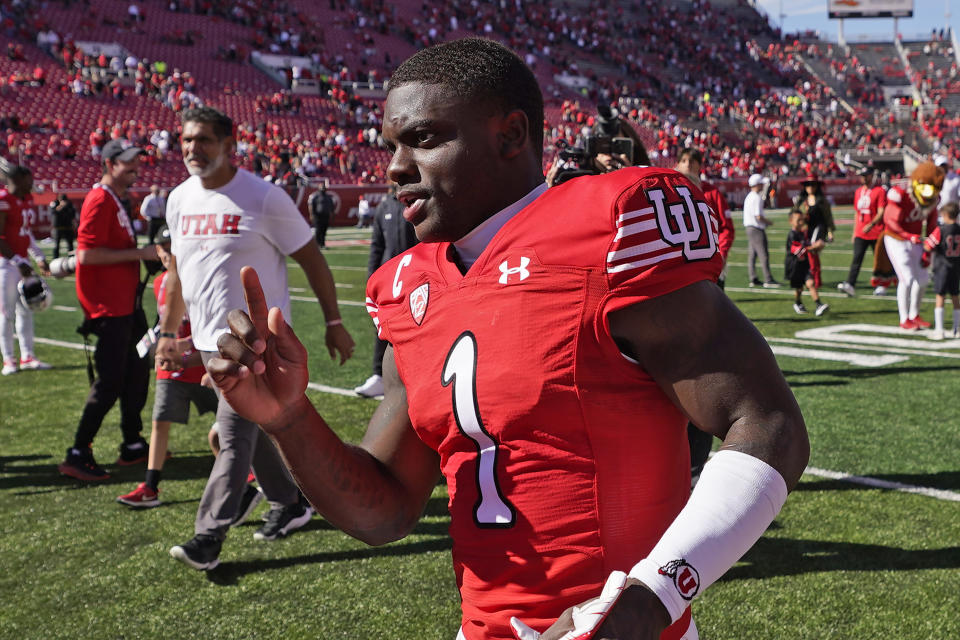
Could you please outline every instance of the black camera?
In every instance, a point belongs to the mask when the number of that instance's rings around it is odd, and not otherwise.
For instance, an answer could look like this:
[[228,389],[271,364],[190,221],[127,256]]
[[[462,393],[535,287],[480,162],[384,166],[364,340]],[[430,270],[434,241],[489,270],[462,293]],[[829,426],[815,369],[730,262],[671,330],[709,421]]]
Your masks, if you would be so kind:
[[621,136],[621,121],[617,111],[606,105],[598,105],[597,124],[593,132],[583,137],[581,145],[571,147],[560,142],[559,158],[570,166],[561,170],[555,175],[553,184],[557,185],[573,178],[585,175],[596,175],[604,172],[594,161],[599,154],[605,154],[617,157],[622,155],[628,159],[628,164],[632,164],[634,153],[634,142],[631,138]]

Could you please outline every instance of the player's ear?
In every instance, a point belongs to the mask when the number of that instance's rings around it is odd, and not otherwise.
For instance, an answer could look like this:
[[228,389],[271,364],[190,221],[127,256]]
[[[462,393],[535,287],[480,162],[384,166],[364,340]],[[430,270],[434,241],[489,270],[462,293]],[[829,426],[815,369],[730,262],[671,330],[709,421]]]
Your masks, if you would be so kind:
[[501,120],[499,138],[501,155],[506,159],[513,159],[528,147],[530,143],[530,137],[529,122],[525,113],[518,108],[507,113]]

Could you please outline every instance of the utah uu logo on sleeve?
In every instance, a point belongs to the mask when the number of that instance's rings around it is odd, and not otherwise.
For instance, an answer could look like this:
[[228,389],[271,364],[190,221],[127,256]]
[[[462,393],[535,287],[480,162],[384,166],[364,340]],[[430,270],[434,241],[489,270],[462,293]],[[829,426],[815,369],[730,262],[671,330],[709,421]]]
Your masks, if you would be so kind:
[[675,188],[672,201],[668,201],[668,194],[661,186],[645,192],[650,206],[624,212],[617,219],[617,233],[607,257],[607,273],[614,274],[634,270],[683,256],[688,261],[707,260],[713,257],[717,251],[718,241],[718,228],[709,206],[702,201],[694,200],[688,187],[681,185]]
[[649,189],[646,193],[654,208],[657,222],[664,240],[674,246],[683,245],[683,255],[690,261],[708,259],[715,254],[717,246],[716,229],[714,229],[709,206],[704,202],[693,200],[690,190],[683,185],[675,187],[676,194],[680,196],[680,202],[666,203],[666,194],[662,188]]

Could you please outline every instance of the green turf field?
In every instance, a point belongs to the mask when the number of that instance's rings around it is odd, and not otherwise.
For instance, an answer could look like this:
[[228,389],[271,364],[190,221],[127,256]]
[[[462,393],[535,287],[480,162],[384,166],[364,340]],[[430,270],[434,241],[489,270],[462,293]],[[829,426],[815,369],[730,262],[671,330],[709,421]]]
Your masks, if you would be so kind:
[[[119,438],[117,410],[108,415],[95,445],[95,454],[114,474],[109,482],[89,487],[59,476],[55,468],[71,441],[87,389],[84,356],[75,330],[80,318],[72,281],[52,281],[56,307],[36,316],[37,355],[57,367],[49,372],[24,372],[0,380],[0,638],[336,638],[453,640],[459,623],[459,604],[450,563],[445,490],[439,486],[413,536],[373,549],[332,529],[319,516],[291,538],[263,544],[251,538],[260,521],[255,517],[230,533],[221,555],[222,566],[209,574],[193,571],[168,556],[168,548],[192,537],[195,509],[213,459],[205,443],[211,416],[195,417],[170,435],[173,454],[164,471],[160,508],[133,512],[113,501],[142,480],[143,467],[112,467]],[[804,411],[812,443],[810,470],[766,535],[726,577],[693,604],[702,639],[960,639],[960,421],[957,411],[960,341],[931,342],[924,335],[900,333],[893,295],[875,299],[867,288],[869,266],[860,274],[860,296],[850,300],[835,290],[850,261],[850,225],[840,224],[836,242],[824,253],[824,298],[832,307],[824,317],[794,315],[790,290],[747,289],[745,237],[741,231],[730,260],[727,292],[768,339]],[[331,363],[323,346],[322,317],[299,269],[291,269],[295,325],[311,353],[311,380],[326,387],[308,393],[332,426],[347,440],[357,441],[376,402],[331,392],[330,388],[349,390],[369,376],[373,329],[363,307],[366,247],[344,244],[325,253],[336,277],[344,320],[359,344],[354,358],[341,368]],[[769,235],[774,276],[782,281],[785,215],[781,210]],[[333,230],[333,240],[361,239],[366,231]],[[932,294],[921,311],[932,322]],[[841,224],[849,209],[836,212]]]

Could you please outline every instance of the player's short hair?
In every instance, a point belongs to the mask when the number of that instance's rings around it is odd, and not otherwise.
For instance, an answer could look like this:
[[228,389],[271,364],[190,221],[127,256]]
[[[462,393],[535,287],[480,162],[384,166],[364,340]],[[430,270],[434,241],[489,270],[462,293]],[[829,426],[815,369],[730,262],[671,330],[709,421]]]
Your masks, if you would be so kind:
[[684,147],[679,153],[677,159],[678,162],[686,158],[689,160],[695,161],[699,164],[703,165],[703,154],[699,149],[688,147]]
[[8,181],[14,181],[32,175],[32,171],[24,165],[8,165],[2,172],[4,180]]
[[960,213],[960,205],[955,202],[950,202],[940,207],[939,211],[943,217],[951,219],[955,219],[958,217],[958,213]]
[[452,89],[458,97],[471,102],[486,102],[502,109],[504,113],[517,109],[523,110],[527,117],[530,137],[538,152],[542,155],[544,113],[542,92],[534,74],[517,54],[495,41],[472,37],[443,43],[421,50],[402,63],[391,76],[388,91],[410,83],[421,83],[427,85],[443,85]]
[[214,134],[219,139],[233,136],[234,128],[234,124],[231,118],[224,113],[214,108],[205,106],[203,107],[196,107],[185,110],[181,116],[181,124],[184,125],[189,122],[208,123],[212,125]]

